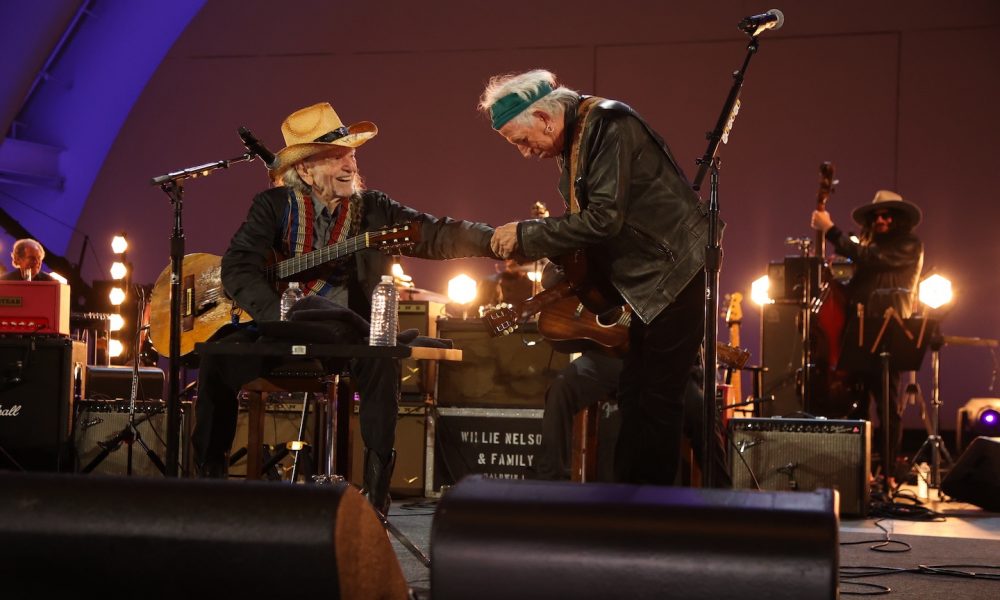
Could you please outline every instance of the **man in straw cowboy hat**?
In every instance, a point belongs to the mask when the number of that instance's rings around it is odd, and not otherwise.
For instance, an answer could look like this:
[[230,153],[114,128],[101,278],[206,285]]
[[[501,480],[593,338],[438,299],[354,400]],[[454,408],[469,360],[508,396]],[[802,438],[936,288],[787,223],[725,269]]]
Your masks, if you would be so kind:
[[[921,241],[912,231],[921,220],[921,211],[917,206],[904,200],[898,193],[880,189],[876,194],[872,202],[854,209],[851,217],[862,228],[858,241],[854,241],[834,224],[827,211],[813,211],[810,226],[824,234],[836,253],[852,260],[857,267],[847,289],[848,319],[858,319],[859,312],[866,316],[882,318],[888,308],[893,308],[900,318],[909,318],[916,303],[917,288],[923,262],[923,249]],[[872,400],[882,416],[883,406],[881,373],[876,371],[852,374],[862,393],[858,417],[868,419]],[[890,409],[889,437],[893,450],[892,455],[897,455],[902,439],[901,416],[897,406],[900,376],[899,370],[890,370]],[[880,424],[876,437],[885,435],[886,424]],[[893,477],[893,470],[883,465],[883,471],[887,477]],[[874,447],[883,448],[878,441]]]
[[[286,256],[297,256],[361,233],[415,220],[421,225],[421,241],[404,251],[411,256],[440,259],[476,256],[494,257],[489,243],[493,230],[488,225],[434,217],[401,205],[382,192],[362,188],[356,150],[378,133],[375,125],[367,121],[345,126],[329,103],[319,103],[292,113],[280,126],[286,146],[277,153],[271,176],[284,184],[257,194],[222,260],[222,282],[227,293],[259,323],[279,320],[279,295],[265,275],[264,264],[273,249]],[[399,396],[400,366],[398,360],[353,360],[350,366],[360,392],[360,425],[365,448],[364,484],[372,505],[383,511],[388,508],[388,488],[395,455],[393,448]],[[240,380],[248,378],[245,367],[237,377],[213,366],[213,357],[203,356],[199,385],[198,424],[194,441],[203,476],[224,475],[227,454],[235,433],[237,409],[235,391]],[[319,295],[368,318],[371,294],[382,275],[390,273],[391,257],[373,249],[364,249],[328,266],[321,274],[304,280],[307,301]],[[251,335],[242,330],[236,337]]]
[[684,394],[704,332],[704,249],[708,242],[708,214],[660,136],[633,110],[621,102],[584,96],[557,83],[554,73],[540,69],[518,74],[493,77],[484,91],[479,105],[496,131],[526,158],[554,158],[561,171],[559,190],[569,210],[560,216],[511,223],[498,227],[492,241],[494,252],[503,257],[515,255],[530,259],[559,256],[586,248],[589,271],[609,302],[629,305],[633,314],[629,330],[629,349],[620,378],[619,397],[622,423],[614,458],[615,480],[628,483],[673,485],[680,454]]

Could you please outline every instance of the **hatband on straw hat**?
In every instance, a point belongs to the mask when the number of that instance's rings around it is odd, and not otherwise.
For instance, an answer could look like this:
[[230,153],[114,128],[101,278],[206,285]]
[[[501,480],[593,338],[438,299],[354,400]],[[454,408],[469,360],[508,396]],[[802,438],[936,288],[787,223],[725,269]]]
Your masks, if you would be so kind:
[[310,156],[326,150],[333,146],[357,148],[376,135],[378,131],[374,123],[365,120],[346,127],[330,104],[323,102],[296,111],[287,117],[282,124],[281,129],[286,146],[277,153],[273,175],[278,175]]

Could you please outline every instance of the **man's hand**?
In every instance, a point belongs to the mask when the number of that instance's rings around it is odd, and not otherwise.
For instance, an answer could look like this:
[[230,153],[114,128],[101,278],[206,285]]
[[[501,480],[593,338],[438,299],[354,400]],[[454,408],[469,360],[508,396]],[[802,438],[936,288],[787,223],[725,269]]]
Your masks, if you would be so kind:
[[502,258],[509,258],[517,248],[517,222],[512,222],[496,228],[491,241],[491,250],[498,256]]
[[813,211],[811,219],[811,227],[816,230],[823,232],[824,234],[835,225],[827,211]]

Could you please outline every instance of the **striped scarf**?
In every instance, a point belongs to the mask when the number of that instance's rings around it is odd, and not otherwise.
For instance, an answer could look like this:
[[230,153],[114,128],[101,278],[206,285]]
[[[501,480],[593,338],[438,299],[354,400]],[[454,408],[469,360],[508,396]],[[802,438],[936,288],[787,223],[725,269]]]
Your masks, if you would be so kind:
[[[312,198],[308,195],[299,196],[293,189],[288,188],[289,200],[284,214],[283,223],[285,246],[291,256],[298,256],[324,246],[345,240],[351,229],[351,223],[348,222],[351,214],[351,199],[346,199],[340,203],[337,220],[330,229],[330,238],[317,245],[315,238],[315,206]],[[332,284],[322,278],[304,282],[302,288],[305,294],[324,295],[333,288]]]

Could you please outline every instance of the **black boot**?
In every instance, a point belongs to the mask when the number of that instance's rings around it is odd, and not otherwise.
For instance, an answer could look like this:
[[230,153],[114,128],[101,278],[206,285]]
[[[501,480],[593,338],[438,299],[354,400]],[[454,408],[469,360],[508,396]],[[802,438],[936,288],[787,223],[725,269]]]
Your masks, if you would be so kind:
[[363,486],[363,492],[375,509],[384,516],[388,514],[391,503],[389,492],[390,483],[396,456],[395,450],[391,451],[388,459],[383,459],[373,450],[366,448],[364,456]]
[[228,455],[206,457],[204,461],[197,465],[199,478],[228,479]]

